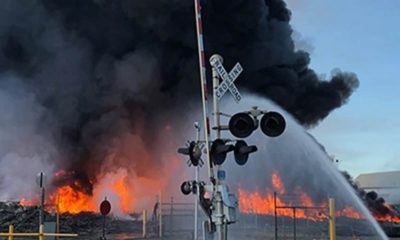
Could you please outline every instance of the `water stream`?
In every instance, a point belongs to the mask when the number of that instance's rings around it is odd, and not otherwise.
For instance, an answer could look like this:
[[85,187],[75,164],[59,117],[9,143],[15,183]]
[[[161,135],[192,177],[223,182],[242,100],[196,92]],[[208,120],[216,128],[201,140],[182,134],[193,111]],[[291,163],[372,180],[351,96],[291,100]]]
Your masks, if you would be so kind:
[[[231,190],[237,191],[236,187],[244,188],[248,192],[258,191],[262,195],[273,189],[271,178],[272,173],[277,172],[279,175],[285,188],[285,194],[290,194],[304,191],[314,202],[319,203],[325,201],[329,197],[335,198],[337,209],[350,208],[363,216],[363,219],[351,221],[352,229],[357,228],[362,229],[360,233],[356,232],[351,233],[353,237],[360,237],[356,235],[368,236],[368,239],[388,239],[377,222],[373,218],[363,203],[332,161],[323,148],[312,136],[287,113],[272,103],[255,97],[245,97],[241,103],[237,105],[229,100],[229,103],[223,103],[221,110],[231,114],[243,111],[248,110],[253,106],[259,106],[260,109],[272,111],[278,111],[284,115],[287,123],[287,127],[284,133],[280,137],[274,138],[265,137],[259,128],[246,140],[249,144],[255,144],[258,148],[258,152],[252,154],[248,162],[245,166],[238,166],[233,159],[233,154],[227,159],[224,168],[227,169],[227,180],[231,186]],[[342,225],[346,225],[346,219],[338,218],[337,221],[338,226]],[[225,133],[223,137],[232,137],[229,133]],[[339,234],[338,232],[338,239],[342,239]],[[228,120],[223,119],[222,122],[227,122]],[[347,144],[345,142],[337,144]]]

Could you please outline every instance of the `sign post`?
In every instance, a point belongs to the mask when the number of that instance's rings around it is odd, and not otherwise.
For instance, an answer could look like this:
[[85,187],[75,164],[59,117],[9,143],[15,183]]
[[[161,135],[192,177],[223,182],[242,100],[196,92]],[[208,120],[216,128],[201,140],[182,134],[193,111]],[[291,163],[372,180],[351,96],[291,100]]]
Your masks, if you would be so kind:
[[[229,90],[233,97],[236,103],[239,103],[242,98],[237,88],[234,84],[234,82],[242,72],[243,68],[238,62],[228,74],[223,65],[223,59],[220,55],[216,54],[210,58],[210,63],[212,67],[213,87],[213,100],[214,128],[216,131],[215,138],[220,140],[221,136],[221,130],[220,117],[219,102],[227,91]],[[216,227],[217,237],[218,240],[227,240],[227,223],[228,225],[227,216],[229,213],[224,212],[224,203],[222,194],[221,189],[224,189],[223,184],[225,173],[219,164],[217,167],[217,185],[214,189],[215,203],[215,210],[214,219],[216,223]],[[223,80],[220,84],[220,78]]]
[[42,172],[41,172],[37,174],[36,178],[36,182],[38,186],[39,186],[41,191],[40,196],[40,200],[39,217],[39,226],[42,226],[44,223],[44,210],[45,192],[45,186],[47,182],[47,176]]
[[111,210],[111,203],[107,200],[106,196],[105,198],[100,205],[100,211],[103,216],[103,225],[102,240],[106,240],[105,233],[106,217],[110,212]]

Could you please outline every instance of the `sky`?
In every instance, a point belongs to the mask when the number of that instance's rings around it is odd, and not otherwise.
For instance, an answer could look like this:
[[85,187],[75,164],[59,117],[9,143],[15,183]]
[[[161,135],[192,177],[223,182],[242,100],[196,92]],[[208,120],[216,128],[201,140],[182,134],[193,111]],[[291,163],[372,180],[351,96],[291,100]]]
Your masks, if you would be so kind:
[[305,49],[311,52],[311,67],[323,76],[330,76],[331,71],[336,68],[346,71],[356,72],[360,80],[360,87],[351,97],[348,103],[335,111],[316,127],[310,131],[326,148],[329,154],[335,156],[339,161],[338,165],[341,170],[346,170],[355,177],[361,173],[400,170],[400,34],[400,0],[287,0],[287,4],[292,11],[292,23],[299,48]]

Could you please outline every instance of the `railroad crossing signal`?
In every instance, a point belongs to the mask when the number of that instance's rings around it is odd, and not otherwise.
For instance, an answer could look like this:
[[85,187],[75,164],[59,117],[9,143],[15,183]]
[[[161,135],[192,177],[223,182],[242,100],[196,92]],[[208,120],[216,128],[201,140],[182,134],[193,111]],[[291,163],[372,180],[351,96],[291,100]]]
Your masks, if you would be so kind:
[[238,103],[242,98],[240,93],[236,86],[235,87],[234,82],[242,72],[243,70],[242,66],[238,63],[236,64],[232,70],[228,74],[222,63],[219,59],[220,58],[212,58],[210,62],[213,67],[215,68],[218,73],[218,75],[222,78],[223,82],[221,83],[216,91],[216,95],[219,101],[221,99],[228,89],[230,91],[236,103]]

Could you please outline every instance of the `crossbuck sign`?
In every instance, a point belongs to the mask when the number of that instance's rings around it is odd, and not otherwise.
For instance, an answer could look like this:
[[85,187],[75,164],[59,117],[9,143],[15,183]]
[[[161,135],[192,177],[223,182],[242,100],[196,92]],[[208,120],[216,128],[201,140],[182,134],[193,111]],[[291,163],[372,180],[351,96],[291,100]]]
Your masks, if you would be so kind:
[[216,92],[217,97],[219,101],[227,91],[228,90],[230,91],[233,97],[237,104],[241,99],[242,98],[237,88],[234,84],[234,82],[242,72],[243,70],[242,66],[238,63],[236,64],[232,70],[228,74],[223,65],[221,61],[217,58],[211,62],[211,64],[216,70],[223,81],[219,86]]

